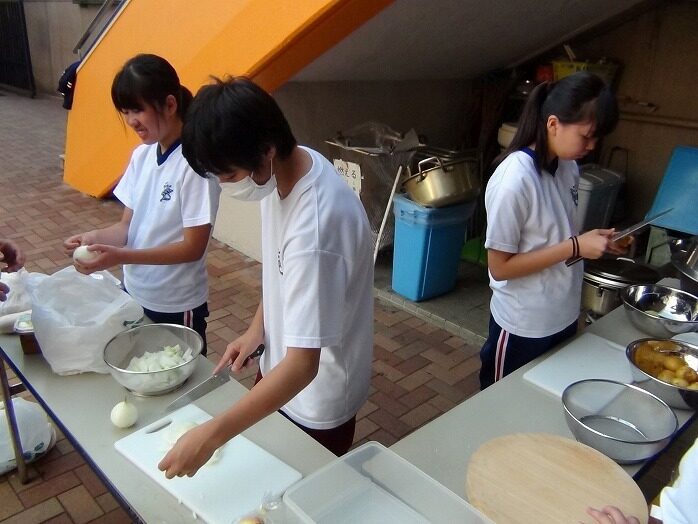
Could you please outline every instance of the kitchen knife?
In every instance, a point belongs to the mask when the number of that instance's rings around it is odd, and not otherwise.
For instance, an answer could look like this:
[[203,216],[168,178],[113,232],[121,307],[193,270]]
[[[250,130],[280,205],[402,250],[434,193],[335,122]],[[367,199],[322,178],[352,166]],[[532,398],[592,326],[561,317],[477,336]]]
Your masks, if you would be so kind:
[[[631,234],[654,222],[654,221],[672,211],[673,207],[655,214],[648,218],[616,233],[610,237],[610,241],[614,242]],[[570,266],[578,262],[584,258],[578,255],[578,257],[572,258],[566,261],[566,265]]]
[[610,240],[614,242],[626,236],[635,232],[658,219],[673,210],[673,207],[656,214],[640,222],[618,232],[613,235]]
[[[218,374],[213,375],[195,386],[166,406],[165,413],[171,412],[189,404],[207,394],[230,380],[230,376],[228,372],[224,370]],[[245,360],[243,366],[247,364],[250,360],[261,356],[265,348],[264,344],[260,344],[255,351],[248,356]]]

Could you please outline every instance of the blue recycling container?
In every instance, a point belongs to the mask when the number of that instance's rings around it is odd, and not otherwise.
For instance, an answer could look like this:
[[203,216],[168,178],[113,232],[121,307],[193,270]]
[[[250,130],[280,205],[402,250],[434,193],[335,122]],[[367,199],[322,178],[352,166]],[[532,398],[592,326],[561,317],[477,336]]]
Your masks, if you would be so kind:
[[395,227],[393,259],[392,287],[395,292],[413,301],[420,301],[443,294],[454,288],[456,281],[461,250],[465,239],[466,224],[477,202],[472,202],[440,208],[428,208],[420,205],[403,195],[395,195],[394,200]]

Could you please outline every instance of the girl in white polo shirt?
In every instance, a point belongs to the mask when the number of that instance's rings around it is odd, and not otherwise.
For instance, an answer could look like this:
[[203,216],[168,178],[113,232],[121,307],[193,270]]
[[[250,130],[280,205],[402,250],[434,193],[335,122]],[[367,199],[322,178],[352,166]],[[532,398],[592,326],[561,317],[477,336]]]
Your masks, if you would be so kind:
[[123,263],[124,287],[144,309],[146,315],[154,322],[179,324],[194,328],[203,338],[206,355],[206,326],[208,285],[205,255],[217,212],[220,186],[215,177],[202,177],[195,173],[182,155],[180,140],[184,116],[192,98],[191,92],[181,84],[174,68],[162,57],[143,53],[129,60],[117,74],[112,85],[112,101],[126,123],[136,132],[143,143],[135,149],[125,173],[113,193],[125,206],[121,220],[111,226],[71,236],[64,243],[65,252],[70,255],[79,245],[86,245],[99,256],[91,261],[74,263],[78,270],[86,274]]
[[576,162],[594,148],[598,139],[612,131],[618,119],[618,108],[613,94],[600,78],[590,73],[577,73],[553,83],[541,83],[531,93],[522,114],[517,132],[510,145],[495,161],[498,165],[487,185],[485,199],[487,214],[486,243],[492,296],[489,336],[481,350],[480,382],[483,389],[575,334],[579,315],[583,268],[583,263],[568,265],[564,262],[574,257],[598,258],[607,250],[616,253],[621,251],[609,241],[613,229],[596,229],[580,235],[576,220],[579,174]]

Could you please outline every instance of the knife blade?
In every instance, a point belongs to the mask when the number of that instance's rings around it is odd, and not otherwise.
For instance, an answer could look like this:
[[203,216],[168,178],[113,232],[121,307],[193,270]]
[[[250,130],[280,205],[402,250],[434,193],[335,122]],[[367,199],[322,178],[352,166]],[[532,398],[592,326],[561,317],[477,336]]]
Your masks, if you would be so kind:
[[635,232],[665,215],[673,210],[673,207],[660,212],[655,214],[648,218],[616,233],[609,239],[614,242],[626,236]]
[[[169,413],[191,403],[212,391],[230,380],[230,374],[225,370],[217,374],[211,376],[189,390],[166,406],[163,412]],[[250,360],[261,356],[265,348],[264,344],[260,344],[255,351],[248,356],[245,360],[243,366],[247,364]]]
[[169,404],[166,407],[164,411],[168,413],[185,406],[207,394],[230,380],[230,376],[226,370],[216,375],[213,375],[192,388]]
[[[648,218],[616,233],[610,237],[610,241],[614,242],[631,234],[654,222],[654,221],[672,211],[673,207],[655,214]],[[578,262],[584,258],[578,255],[578,257],[572,258],[566,261],[566,265],[570,266]]]

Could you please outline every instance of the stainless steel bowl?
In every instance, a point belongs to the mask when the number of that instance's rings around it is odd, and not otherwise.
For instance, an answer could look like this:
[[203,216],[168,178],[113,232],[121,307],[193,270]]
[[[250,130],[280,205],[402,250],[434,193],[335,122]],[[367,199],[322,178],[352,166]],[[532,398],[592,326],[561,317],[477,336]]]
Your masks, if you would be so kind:
[[626,349],[626,356],[631,365],[633,376],[634,384],[655,395],[674,408],[698,410],[698,390],[694,390],[677,386],[661,380],[641,368],[637,362],[637,352],[643,343],[652,342],[661,342],[666,348],[661,352],[665,355],[677,354],[681,356],[694,371],[698,372],[698,347],[682,341],[674,340],[659,340],[651,338],[644,338],[631,342]]
[[603,453],[620,464],[628,464],[646,460],[657,454],[668,444],[678,428],[677,417],[668,405],[658,397],[638,387],[610,380],[598,379],[587,379],[570,384],[562,393],[562,402],[568,427],[578,441]]
[[694,331],[698,331],[698,298],[688,293],[669,287],[656,284],[650,285],[630,285],[622,291],[621,296],[625,310],[630,320],[639,330],[658,338],[669,338],[677,334]]
[[[118,334],[107,343],[104,350],[104,359],[114,379],[135,395],[152,396],[165,394],[179,388],[195,370],[197,359],[203,348],[203,341],[200,335],[192,329],[184,326],[172,324],[149,324],[135,327]],[[191,349],[191,357],[185,362],[159,371],[134,371],[126,369],[134,357],[142,357],[146,352],[153,353],[161,351],[167,346],[175,346],[178,344],[183,351]]]

